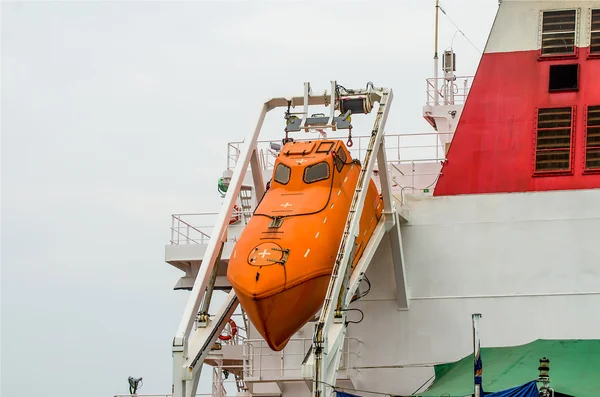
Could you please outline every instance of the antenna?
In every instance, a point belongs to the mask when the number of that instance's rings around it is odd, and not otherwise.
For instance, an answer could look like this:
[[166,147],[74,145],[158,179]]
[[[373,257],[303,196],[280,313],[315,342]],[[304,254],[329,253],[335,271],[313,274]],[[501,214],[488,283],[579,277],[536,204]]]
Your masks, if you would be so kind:
[[137,389],[141,387],[143,383],[142,381],[142,377],[138,378],[134,378],[130,376],[128,379],[129,385],[130,394],[133,395],[137,394]]
[[439,0],[436,0],[436,4],[435,9],[436,7],[435,18],[435,31],[434,38],[435,36],[434,47],[434,104],[437,105],[439,104],[438,76],[439,65],[438,50],[438,38],[439,16]]

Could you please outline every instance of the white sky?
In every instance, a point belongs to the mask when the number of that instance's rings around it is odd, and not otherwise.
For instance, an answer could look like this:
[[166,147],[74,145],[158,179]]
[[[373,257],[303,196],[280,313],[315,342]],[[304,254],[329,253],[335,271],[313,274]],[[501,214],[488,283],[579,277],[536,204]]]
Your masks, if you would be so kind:
[[[242,140],[255,125],[262,102],[272,96],[302,95],[302,82],[311,81],[315,92],[322,92],[333,78],[346,87],[362,87],[367,81],[394,88],[395,97],[387,127],[389,133],[429,131],[430,127],[420,116],[425,97],[425,79],[432,76],[434,1],[367,1],[119,2],[2,2],[1,19],[2,238],[1,242],[2,288],[2,396],[105,397],[127,392],[127,376],[144,376],[144,393],[167,393],[171,386],[171,342],[189,293],[171,290],[181,273],[164,262],[164,245],[168,243],[171,213],[218,211],[221,200],[215,185],[225,166],[227,141]],[[497,0],[444,0],[441,5],[478,48],[483,50],[497,7]],[[453,43],[457,55],[458,75],[474,74],[480,55],[459,33]],[[450,46],[456,28],[441,14],[440,51]],[[277,136],[283,127],[281,112],[271,116],[269,136]],[[200,389],[211,390],[206,382]]]

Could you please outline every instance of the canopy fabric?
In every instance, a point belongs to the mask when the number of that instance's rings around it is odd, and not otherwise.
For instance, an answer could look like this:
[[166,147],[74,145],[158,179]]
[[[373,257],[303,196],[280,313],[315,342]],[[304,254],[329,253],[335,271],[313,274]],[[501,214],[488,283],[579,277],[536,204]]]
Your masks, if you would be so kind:
[[[527,384],[538,377],[539,358],[545,357],[550,360],[550,385],[556,392],[578,397],[598,397],[600,388],[600,376],[598,376],[600,365],[600,340],[538,340],[524,345],[508,347],[481,348],[481,354],[483,373],[483,389],[486,396],[497,396],[489,393],[504,391]],[[473,395],[474,369],[473,354],[455,362],[435,366],[435,380],[427,390],[414,395],[422,397],[460,397]]]
[[493,393],[485,394],[485,397],[539,397],[539,393],[536,381],[532,381],[528,383],[506,390],[500,391]]
[[359,396],[352,394],[347,393],[342,391],[336,390],[336,395],[339,397],[359,397]]

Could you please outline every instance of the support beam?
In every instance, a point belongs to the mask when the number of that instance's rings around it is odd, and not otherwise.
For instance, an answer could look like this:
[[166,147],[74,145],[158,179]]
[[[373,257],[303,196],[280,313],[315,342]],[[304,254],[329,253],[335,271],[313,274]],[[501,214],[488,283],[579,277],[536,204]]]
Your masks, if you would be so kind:
[[249,165],[251,156],[257,145],[258,137],[268,109],[267,105],[265,104],[254,132],[244,141],[247,143],[245,150],[242,150],[237,162],[235,169],[220,212],[215,224],[215,228],[212,237],[209,241],[202,264],[200,268],[180,324],[175,337],[175,343],[182,346],[184,341],[189,335],[192,327],[202,298],[202,294],[205,290],[209,280],[207,276],[211,273],[227,231],[228,221],[231,217],[233,212],[233,208],[243,182],[244,175]]
[[[174,397],[186,397],[195,395],[198,382],[184,372],[181,364],[190,357],[188,339],[191,333],[201,303],[210,280],[211,275],[225,240],[229,221],[233,212],[233,208],[240,191],[246,171],[250,163],[252,155],[255,151],[263,122],[270,107],[265,103],[255,129],[245,140],[246,146],[241,152],[231,179],[230,185],[225,196],[224,201],[216,221],[213,235],[209,242],[200,268],[197,275],[179,326],[173,341],[173,354],[174,362],[173,383]],[[210,333],[203,336],[204,340],[202,345],[208,343],[212,344],[218,335],[214,336]],[[199,371],[195,375],[199,377]],[[206,335],[210,335],[209,339]]]
[[252,154],[251,161],[251,168],[254,185],[256,198],[256,202],[259,203],[262,199],[265,193],[265,185],[263,179],[262,172],[258,155],[258,150],[255,148]]
[[188,380],[199,378],[201,367],[204,360],[209,353],[216,340],[225,327],[228,321],[238,306],[239,302],[233,290],[232,289],[219,311],[206,328],[198,328],[196,332],[191,336],[188,342],[188,355],[183,363],[184,377]]
[[[313,338],[314,365],[313,386],[313,396],[318,397],[329,397],[337,378],[340,356],[337,352],[340,341],[343,342],[346,330],[345,311],[349,302],[346,299],[344,287],[350,266],[350,260],[358,230],[364,203],[375,164],[381,151],[385,151],[383,136],[388,115],[393,95],[391,89],[380,89],[379,93],[380,101],[371,136],[350,208],[344,232],[337,255],[327,293],[319,320],[315,325],[315,330]],[[388,206],[393,202],[388,195]]]
[[[385,149],[385,135],[382,139],[381,147],[377,155],[377,161],[381,188],[381,192],[384,204],[384,214],[389,215],[393,214],[395,212],[395,208],[392,191],[390,174],[388,172],[388,168],[387,157]],[[396,219],[394,216],[388,216],[386,224],[386,230],[390,230],[394,226]]]
[[[346,302],[350,302],[355,293],[367,270],[378,247],[386,233],[385,228],[386,222],[385,215],[383,215],[375,229],[369,241],[350,278],[348,291],[345,298]],[[335,364],[335,358],[333,355],[338,347],[342,348],[346,333],[346,326],[342,323],[334,323],[328,332],[329,350],[325,353],[334,359],[325,371],[331,373],[333,366],[336,370],[339,365],[339,360]],[[312,392],[313,383],[307,380],[313,378],[315,360],[313,347],[302,365],[302,375],[310,385]]]
[[395,215],[386,215],[384,214],[380,220],[364,250],[362,255],[357,264],[350,278],[349,286],[345,301],[349,303],[356,292],[360,284],[364,278],[366,272],[386,232],[386,225],[388,224],[387,217],[392,217]]
[[404,258],[400,224],[400,218],[398,214],[393,214],[396,218],[395,224],[388,233],[389,237],[395,276],[397,295],[398,310],[409,310],[409,302],[408,291]]

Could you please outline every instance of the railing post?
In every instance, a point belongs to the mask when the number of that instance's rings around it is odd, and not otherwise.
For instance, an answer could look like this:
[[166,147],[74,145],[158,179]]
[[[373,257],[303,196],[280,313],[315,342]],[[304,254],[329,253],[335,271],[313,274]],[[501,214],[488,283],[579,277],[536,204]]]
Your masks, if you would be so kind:
[[174,244],[174,229],[175,219],[175,215],[172,215],[171,230],[171,244]]
[[262,379],[262,361],[263,343],[262,339],[259,344],[259,372],[259,379]]
[[411,182],[412,190],[413,194],[414,194],[416,190],[415,187],[415,164],[414,159],[412,162],[411,160],[412,168],[412,184]]

